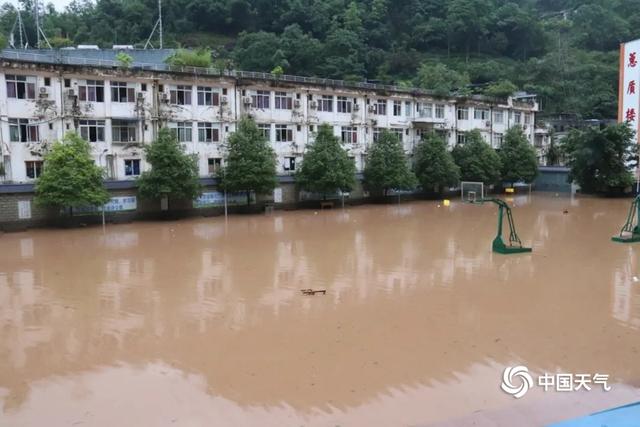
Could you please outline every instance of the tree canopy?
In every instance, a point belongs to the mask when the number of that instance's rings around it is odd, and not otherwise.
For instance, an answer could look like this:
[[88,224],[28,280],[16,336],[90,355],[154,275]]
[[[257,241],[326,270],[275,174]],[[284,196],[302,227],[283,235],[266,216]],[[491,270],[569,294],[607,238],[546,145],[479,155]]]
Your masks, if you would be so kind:
[[243,117],[237,125],[237,130],[230,135],[228,145],[228,152],[222,172],[217,175],[221,180],[221,187],[232,192],[246,192],[248,205],[251,200],[251,192],[258,194],[269,194],[276,186],[276,160],[275,153],[264,136],[258,128],[254,120],[248,117]]
[[456,145],[452,152],[455,162],[460,169],[461,179],[464,181],[469,181],[482,182],[486,184],[495,184],[500,180],[501,166],[500,158],[494,149],[487,143],[483,140],[482,136],[477,129],[466,134],[466,143]]
[[342,147],[338,138],[334,136],[331,128],[327,123],[319,126],[314,142],[307,149],[301,166],[296,175],[296,183],[303,190],[324,195],[339,191],[350,191],[355,182],[355,165],[353,160],[349,158],[348,153]]
[[96,165],[90,153],[89,143],[73,132],[69,132],[64,136],[63,141],[54,143],[50,150],[44,157],[44,165],[43,170],[35,185],[36,203],[41,205],[59,208],[70,208],[70,214],[75,207],[94,206],[101,206],[109,200],[109,194],[103,184],[104,170]]
[[[640,37],[639,0],[405,0],[284,0],[275,2],[262,0],[173,0],[163,5],[164,40],[167,47],[210,48],[216,60],[223,64],[233,64],[240,69],[269,72],[279,66],[286,73],[359,80],[371,79],[388,83],[405,82],[441,92],[470,83],[474,92],[506,93],[515,88],[539,93],[546,112],[576,112],[594,118],[613,118],[616,114],[618,43]],[[116,44],[144,44],[157,19],[156,2],[143,0],[72,1],[63,11],[46,6],[41,21],[49,40],[56,46],[75,44],[98,44],[106,48]],[[34,46],[36,38],[32,0],[21,0],[22,15],[30,46]],[[0,34],[9,34],[17,14],[12,6],[6,4],[0,8]]]
[[394,134],[384,129],[371,146],[368,153],[366,163],[364,170],[364,184],[367,189],[373,193],[387,195],[388,190],[410,190],[416,187],[417,183],[416,177],[409,167],[407,158],[399,138]]
[[460,169],[455,163],[451,154],[448,150],[446,141],[434,132],[425,135],[416,148],[414,159],[414,170],[421,187],[426,191],[434,190],[440,193],[444,187],[454,186],[459,182],[460,176]]
[[634,179],[630,170],[637,162],[637,146],[633,140],[634,132],[627,123],[608,126],[604,128],[592,127],[582,130],[573,130],[563,141],[563,149],[567,166],[571,168],[569,177],[580,185],[582,191],[586,193],[606,193],[618,191],[633,184]]
[[149,199],[158,199],[163,198],[189,200],[195,199],[201,193],[201,186],[199,180],[197,157],[185,153],[174,132],[167,128],[161,128],[156,140],[144,147],[146,161],[151,165],[151,170],[144,171],[138,179],[138,191],[141,197]]
[[521,127],[515,126],[507,130],[499,153],[502,166],[502,180],[510,183],[521,182],[532,183],[538,172],[538,164],[536,151],[528,140]]

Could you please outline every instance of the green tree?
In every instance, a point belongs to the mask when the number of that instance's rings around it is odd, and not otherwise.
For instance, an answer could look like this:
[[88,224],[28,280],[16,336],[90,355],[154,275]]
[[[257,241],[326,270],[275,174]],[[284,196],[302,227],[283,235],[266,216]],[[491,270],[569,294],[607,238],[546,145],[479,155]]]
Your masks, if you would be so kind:
[[109,194],[103,184],[104,170],[95,164],[91,156],[89,143],[73,132],[69,132],[64,136],[63,141],[54,143],[50,151],[44,156],[44,167],[42,173],[35,183],[35,199],[37,204],[59,208],[68,208],[71,216],[75,207],[104,205],[109,199]]
[[124,52],[119,52],[116,56],[116,60],[122,68],[130,68],[133,63],[133,57],[130,55]]
[[455,163],[451,154],[448,150],[447,145],[445,140],[434,132],[425,135],[416,148],[414,169],[418,180],[424,190],[432,189],[440,193],[445,187],[449,187],[457,184],[460,179],[460,169]]
[[444,96],[449,95],[453,90],[461,88],[469,84],[469,79],[467,75],[451,69],[444,64],[439,63],[435,64],[424,63],[419,67],[414,83],[419,87],[430,90],[433,90],[436,94]]
[[383,130],[376,141],[370,147],[364,171],[364,184],[369,191],[386,196],[388,191],[392,189],[399,190],[410,190],[416,187],[417,180],[414,174],[410,169],[401,143],[398,137],[386,130]]
[[201,193],[201,186],[199,180],[197,157],[185,153],[183,147],[178,141],[174,132],[167,128],[161,128],[156,140],[144,147],[145,159],[151,166],[151,171],[144,171],[138,179],[138,192],[142,198],[157,200],[166,196],[170,202],[172,199],[193,200]]
[[484,89],[484,94],[488,96],[500,98],[506,98],[512,94],[517,91],[517,87],[511,82],[507,80],[503,80],[489,84],[485,90]]
[[569,178],[576,181],[584,193],[608,193],[625,188],[633,184],[634,179],[629,167],[636,163],[635,159],[637,148],[633,140],[634,132],[627,123],[608,126],[603,129],[592,127],[582,130],[572,130],[563,143],[563,148],[566,155],[566,163],[571,169]]
[[526,137],[521,127],[515,126],[507,131],[499,153],[502,166],[502,180],[511,183],[523,181],[530,184],[537,177],[538,170],[537,153]]
[[482,182],[486,184],[494,184],[499,181],[501,172],[501,163],[500,158],[494,149],[484,141],[482,136],[477,129],[466,134],[466,143],[456,145],[452,152],[453,158],[460,169],[461,179],[464,181],[469,181]]
[[212,60],[210,51],[206,49],[191,50],[183,49],[179,49],[166,59],[166,63],[172,66],[187,66],[209,68],[212,64]]
[[238,124],[237,131],[231,134],[229,138],[229,148],[225,166],[221,174],[221,187],[232,192],[245,192],[247,196],[247,205],[251,203],[251,192],[258,194],[268,194],[277,186],[276,173],[276,158],[273,150],[264,136],[251,118],[245,117]]
[[339,190],[344,192],[350,191],[354,184],[356,171],[354,161],[348,155],[341,145],[339,139],[333,135],[332,129],[327,123],[319,126],[315,141],[308,147],[301,166],[296,175],[296,182],[302,190],[322,194],[324,199],[328,195]]

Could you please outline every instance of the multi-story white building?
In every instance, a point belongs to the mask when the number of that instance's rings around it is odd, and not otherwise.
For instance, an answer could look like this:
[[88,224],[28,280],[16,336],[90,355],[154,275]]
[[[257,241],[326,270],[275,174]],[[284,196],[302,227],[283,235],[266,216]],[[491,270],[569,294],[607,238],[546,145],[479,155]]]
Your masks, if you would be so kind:
[[320,124],[329,123],[356,163],[359,172],[364,168],[367,150],[383,128],[399,134],[409,157],[424,132],[437,131],[452,145],[465,142],[465,133],[477,128],[494,148],[499,148],[505,133],[511,126],[522,126],[532,145],[537,101],[530,95],[499,100],[480,97],[458,98],[439,98],[424,90],[360,83],[351,84],[334,80],[244,72],[219,72],[215,70],[190,68],[171,69],[160,60],[150,60],[148,51],[130,51],[136,62],[130,69],[122,69],[114,59],[116,51],[48,50],[5,50],[0,53],[0,152],[3,161],[5,182],[31,182],[42,171],[42,155],[53,141],[61,139],[65,132],[74,130],[90,142],[96,162],[105,168],[110,180],[134,179],[148,167],[143,158],[143,145],[152,142],[160,127],[172,128],[189,153],[197,154],[201,177],[211,176],[222,164],[228,137],[243,114],[252,116],[277,153],[279,174],[285,175],[295,171]]

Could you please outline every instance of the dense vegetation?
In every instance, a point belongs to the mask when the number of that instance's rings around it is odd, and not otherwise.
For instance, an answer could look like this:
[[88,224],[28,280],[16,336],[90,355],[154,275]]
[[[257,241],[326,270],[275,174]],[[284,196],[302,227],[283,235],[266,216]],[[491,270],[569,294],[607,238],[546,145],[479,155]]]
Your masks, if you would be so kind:
[[[354,80],[371,79],[383,82],[419,85],[443,91],[464,88],[475,92],[502,93],[516,88],[538,93],[547,112],[576,112],[592,118],[610,118],[616,115],[617,51],[619,42],[640,37],[640,0],[233,0],[170,0],[163,4],[165,46],[210,47],[220,65],[267,72],[277,69],[290,74],[316,75]],[[94,3],[78,0],[59,13],[47,6],[44,11],[44,29],[52,44],[58,46],[92,42],[107,47],[116,44],[143,44],[157,19],[156,0],[98,0]],[[8,35],[15,19],[15,11],[6,4],[0,11],[0,31]],[[31,44],[36,40],[32,14],[23,13]],[[32,0],[21,0],[23,9],[32,10]]]
[[167,197],[169,205],[173,199],[182,200],[193,200],[201,194],[201,188],[198,176],[198,168],[197,157],[187,154],[177,138],[176,133],[167,128],[161,128],[156,139],[152,144],[145,145],[144,149],[146,161],[150,164],[151,169],[143,172],[138,180],[138,191],[141,197],[156,200]]
[[62,141],[54,143],[51,149],[44,157],[44,167],[42,173],[36,182],[35,191],[35,201],[40,205],[68,209],[69,214],[73,216],[73,209],[78,207],[101,206],[109,200],[109,194],[103,184],[104,170],[95,163],[91,155],[89,143],[73,132],[69,132],[64,137]]

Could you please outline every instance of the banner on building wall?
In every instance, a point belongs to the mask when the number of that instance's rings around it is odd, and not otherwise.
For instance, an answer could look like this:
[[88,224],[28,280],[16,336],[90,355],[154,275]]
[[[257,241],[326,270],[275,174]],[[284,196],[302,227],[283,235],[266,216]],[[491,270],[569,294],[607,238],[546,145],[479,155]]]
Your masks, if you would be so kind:
[[618,122],[628,122],[632,128],[636,133],[636,142],[640,141],[639,136],[639,126],[640,94],[639,90],[640,78],[640,39],[626,43],[620,44],[619,79],[619,94],[618,117]]
[[[193,208],[219,207],[224,206],[224,192],[212,191],[214,192],[203,192],[197,199],[193,201]],[[247,203],[246,193],[227,193],[227,205],[241,205]],[[251,195],[251,202],[253,203],[255,199],[253,192]]]
[[[137,200],[136,196],[124,196],[120,197],[112,197],[104,206],[104,212],[114,212],[135,211],[137,208]],[[84,207],[80,207],[74,208],[74,215],[93,214],[102,212],[102,206],[86,206]]]

